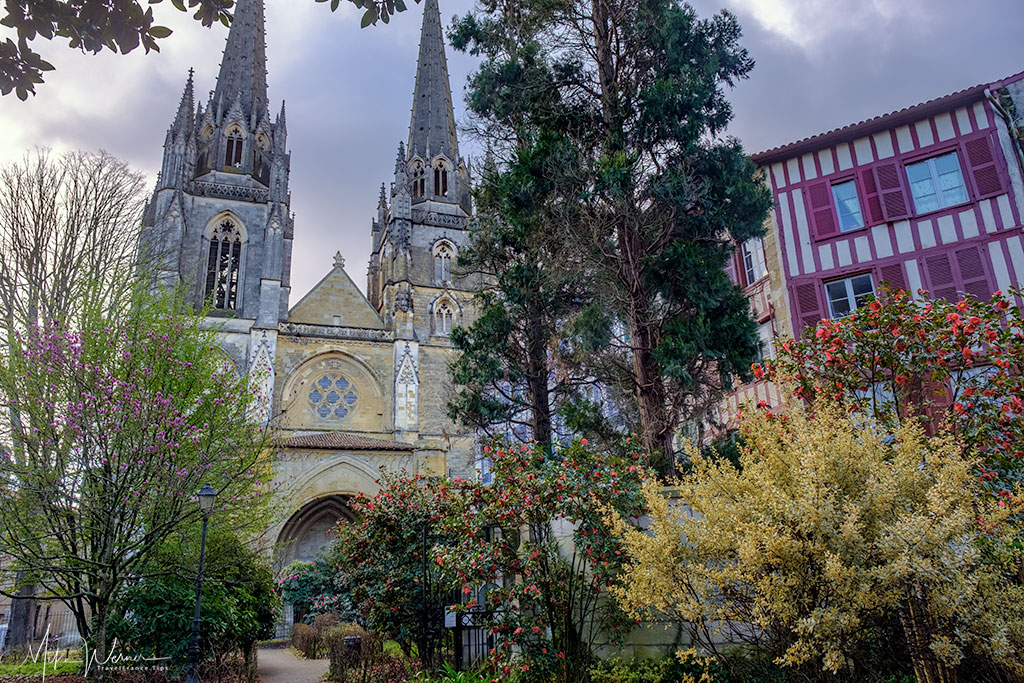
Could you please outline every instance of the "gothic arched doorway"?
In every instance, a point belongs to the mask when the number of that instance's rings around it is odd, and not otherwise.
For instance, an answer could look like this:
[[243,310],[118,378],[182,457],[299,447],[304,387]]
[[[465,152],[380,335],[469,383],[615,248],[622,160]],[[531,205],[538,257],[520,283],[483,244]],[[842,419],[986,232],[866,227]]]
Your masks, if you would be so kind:
[[329,533],[340,521],[352,521],[354,516],[349,503],[350,496],[334,494],[314,499],[303,506],[289,518],[282,528],[278,538],[277,565],[282,568],[295,561],[313,561],[319,550],[330,543],[332,538]]

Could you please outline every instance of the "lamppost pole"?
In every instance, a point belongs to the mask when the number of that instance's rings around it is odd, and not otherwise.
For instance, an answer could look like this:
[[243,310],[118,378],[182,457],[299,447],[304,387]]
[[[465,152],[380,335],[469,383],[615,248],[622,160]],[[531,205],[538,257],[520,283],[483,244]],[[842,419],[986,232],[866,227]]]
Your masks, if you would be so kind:
[[196,586],[194,613],[188,652],[188,667],[184,683],[199,683],[198,673],[200,621],[201,593],[205,562],[205,548],[209,515],[213,507],[216,494],[215,490],[207,482],[198,494],[200,509],[203,517],[200,552]]

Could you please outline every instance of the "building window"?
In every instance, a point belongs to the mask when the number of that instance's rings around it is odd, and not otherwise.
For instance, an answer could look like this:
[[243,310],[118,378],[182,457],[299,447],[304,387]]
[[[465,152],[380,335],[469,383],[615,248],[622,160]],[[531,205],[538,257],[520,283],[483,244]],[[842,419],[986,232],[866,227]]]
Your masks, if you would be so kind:
[[228,134],[225,158],[225,166],[229,167],[240,168],[242,159],[243,139],[240,131],[234,129]]
[[864,227],[863,219],[855,181],[851,179],[847,181],[838,183],[832,185],[832,193],[838,214],[840,232],[846,232]]
[[946,154],[907,165],[906,172],[917,214],[923,214],[965,202],[968,198],[965,184],[956,152],[951,152]]
[[493,462],[491,458],[485,456],[478,459],[476,469],[479,482],[484,485],[489,485],[493,483],[494,477],[492,470]]
[[439,284],[451,283],[451,270],[454,253],[454,248],[447,242],[440,242],[435,248],[434,252],[435,268],[435,282]]
[[434,195],[437,196],[447,197],[448,193],[448,171],[442,163],[438,163],[434,169]]
[[215,228],[210,236],[207,277],[204,297],[214,308],[224,310],[236,310],[237,300],[242,241],[241,232],[232,220],[226,218]]
[[412,183],[412,198],[422,198],[425,193],[425,176],[424,169],[421,163],[417,162],[413,164]]
[[266,136],[261,134],[257,140],[253,152],[253,175],[265,185],[269,185],[269,165],[266,158],[269,141]]
[[831,317],[835,319],[843,317],[867,303],[868,298],[875,294],[872,278],[870,274],[864,274],[824,283]]
[[753,238],[742,243],[741,250],[746,280],[746,286],[750,286],[765,276],[766,272],[763,244],[761,238]]
[[453,326],[455,317],[455,312],[450,302],[444,301],[437,304],[434,309],[434,319],[435,333],[438,335],[445,335],[449,334]]
[[759,362],[775,358],[773,321],[769,320],[758,325],[758,336],[759,340],[758,357]]
[[347,377],[337,373],[325,373],[316,381],[307,397],[310,405],[316,415],[322,419],[329,420],[340,420],[345,418],[354,408],[358,400],[358,394],[355,387]]

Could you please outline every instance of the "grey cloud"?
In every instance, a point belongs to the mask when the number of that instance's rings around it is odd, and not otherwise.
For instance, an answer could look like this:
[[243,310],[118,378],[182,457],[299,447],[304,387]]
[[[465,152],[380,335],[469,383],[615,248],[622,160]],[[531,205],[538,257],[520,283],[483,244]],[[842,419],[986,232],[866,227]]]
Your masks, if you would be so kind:
[[[758,63],[752,75],[730,94],[736,116],[729,133],[739,137],[748,151],[758,151],[1024,70],[1024,46],[1019,39],[1024,7],[1018,0],[939,0],[861,1],[779,0],[794,8],[800,30],[814,32],[814,39],[792,40],[761,25],[749,10],[751,0],[694,0],[698,12],[705,16],[725,5],[736,13],[745,29],[744,43]],[[287,101],[296,233],[293,266],[293,304],[330,269],[334,252],[341,249],[355,283],[364,286],[370,221],[375,212],[380,182],[391,183],[397,142],[407,137],[422,8],[414,3],[387,26],[359,30],[357,12],[344,6],[337,14],[310,0],[268,0],[268,64],[271,102]],[[86,149],[104,148],[155,176],[166,130],[174,114],[189,66],[196,67],[197,94],[212,88],[225,38],[224,28],[204,29],[171,11],[167,20],[176,31],[160,54],[90,58],[55,43],[46,53],[54,55],[58,69],[29,104],[0,98],[0,158],[19,158],[27,146],[53,144]],[[463,116],[462,92],[475,59],[448,51],[448,63],[457,116]],[[471,8],[471,0],[440,0],[444,23]],[[479,147],[463,137],[459,142],[462,154],[479,155]]]

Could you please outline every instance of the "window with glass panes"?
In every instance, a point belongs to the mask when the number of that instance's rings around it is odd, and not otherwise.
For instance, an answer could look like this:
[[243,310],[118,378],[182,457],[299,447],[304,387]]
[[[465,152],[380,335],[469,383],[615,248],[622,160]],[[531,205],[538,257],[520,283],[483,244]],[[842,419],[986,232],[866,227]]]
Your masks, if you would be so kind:
[[966,202],[968,198],[965,184],[956,152],[952,152],[907,165],[906,172],[917,215]]
[[851,179],[847,181],[838,183],[832,185],[832,192],[838,215],[840,232],[845,232],[864,227],[864,223],[855,181]]
[[758,324],[758,336],[759,340],[758,361],[762,361],[770,359],[774,359],[775,355],[774,344],[773,346],[774,335],[773,322],[771,320]]
[[741,248],[746,279],[746,285],[750,285],[761,279],[766,272],[763,246],[761,238],[753,238],[742,243]]
[[867,303],[867,299],[875,294],[872,277],[869,273],[824,283],[831,317],[834,319],[843,317]]

